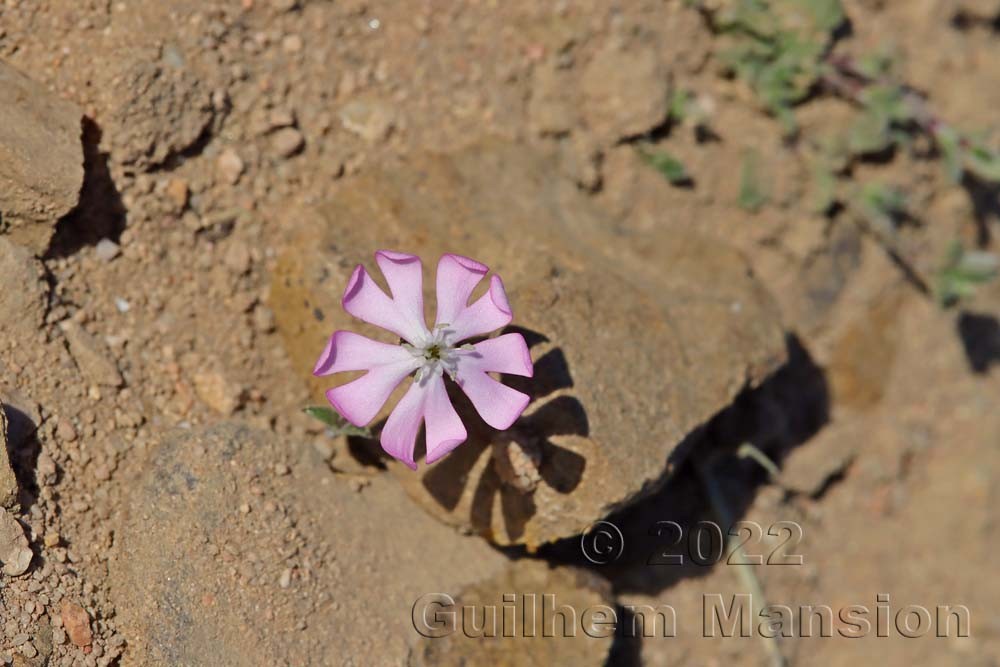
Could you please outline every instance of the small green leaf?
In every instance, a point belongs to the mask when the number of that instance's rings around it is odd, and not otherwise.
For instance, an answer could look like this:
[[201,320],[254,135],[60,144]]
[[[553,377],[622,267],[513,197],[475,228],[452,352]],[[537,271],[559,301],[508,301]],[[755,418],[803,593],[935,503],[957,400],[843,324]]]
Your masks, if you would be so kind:
[[683,121],[687,117],[692,100],[691,94],[683,90],[677,90],[672,93],[669,105],[669,118],[677,122]]
[[953,305],[960,300],[974,294],[977,286],[995,279],[1000,273],[1000,257],[994,254],[981,251],[967,251],[958,240],[951,242],[947,250],[945,262],[937,277],[936,294],[939,303],[945,307]]
[[759,157],[756,151],[748,151],[744,156],[741,167],[740,176],[740,187],[738,197],[738,206],[752,213],[758,212],[768,201],[768,195],[761,183],[759,169]]
[[895,234],[897,222],[906,212],[906,198],[903,192],[893,187],[878,183],[867,183],[856,193],[854,205],[857,211],[865,221],[876,231],[889,238]]
[[985,181],[994,182],[1000,182],[1000,153],[981,145],[974,145],[966,154],[967,166],[969,171]]
[[859,73],[871,80],[875,80],[884,76],[890,72],[893,66],[893,55],[886,50],[879,52],[862,55],[856,59],[856,67]]
[[826,164],[820,163],[813,168],[813,176],[815,192],[814,199],[814,209],[819,213],[827,213],[837,201],[837,179],[835,173]]
[[369,428],[358,427],[351,424],[341,417],[336,411],[331,408],[323,406],[310,406],[303,409],[306,414],[318,420],[327,426],[330,433],[333,437],[342,435],[372,438],[373,436]]
[[898,129],[913,120],[913,111],[906,101],[902,89],[895,85],[872,85],[865,89],[858,95],[864,110],[848,131],[848,148],[853,155],[862,156],[880,152],[898,144],[905,144],[909,139],[909,134]]
[[643,160],[657,171],[673,185],[683,185],[690,184],[692,179],[683,165],[680,161],[669,154],[664,152],[653,153],[640,149],[639,154]]
[[859,95],[859,100],[866,108],[890,122],[904,123],[913,119],[913,111],[906,102],[904,91],[897,85],[879,84],[868,86]]
[[803,4],[810,15],[816,28],[822,31],[834,31],[842,24],[845,19],[844,12],[840,0],[797,0],[798,3]]
[[950,180],[954,183],[960,182],[963,174],[963,151],[961,147],[961,136],[952,128],[947,126],[938,130],[934,135],[943,159],[946,172]]
[[876,112],[866,111],[859,116],[849,129],[847,137],[847,148],[852,155],[862,156],[880,152],[892,145],[889,120],[884,116]]
[[782,123],[785,134],[792,137],[798,129],[791,107],[808,97],[823,71],[823,59],[832,42],[834,31],[845,21],[841,0],[733,0],[713,14],[713,28],[724,36],[724,43],[719,52],[728,69],[749,85],[764,107]]

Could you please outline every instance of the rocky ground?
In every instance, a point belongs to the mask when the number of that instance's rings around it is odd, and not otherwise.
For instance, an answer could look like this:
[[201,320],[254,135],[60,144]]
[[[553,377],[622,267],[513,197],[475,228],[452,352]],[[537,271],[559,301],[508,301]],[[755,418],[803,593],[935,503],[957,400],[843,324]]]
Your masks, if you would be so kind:
[[[918,217],[892,253],[842,211],[818,213],[810,202],[809,163],[741,83],[718,72],[717,41],[701,13],[680,0],[621,2],[389,2],[342,0],[5,1],[0,9],[0,394],[10,466],[0,465],[0,665],[582,664],[661,665],[767,664],[777,649],[790,664],[884,664],[1000,665],[1000,627],[991,555],[999,545],[1000,286],[994,281],[955,309],[941,309],[912,278],[933,275],[949,240],[958,237],[994,250],[1000,202],[996,187],[948,181],[939,162],[916,150],[864,162],[856,172],[906,188]],[[481,259],[502,275],[537,368],[527,414],[505,434],[471,423],[469,443],[418,474],[387,459],[365,438],[332,438],[301,410],[323,398],[309,371],[331,330],[352,323],[337,303],[350,270],[381,246],[416,252],[430,265],[446,249]],[[787,638],[776,647],[760,638],[703,638],[702,595],[747,592],[739,565],[651,564],[671,542],[656,522],[673,521],[688,535],[703,520],[801,525],[802,566],[753,568],[770,603],[876,606],[876,595],[890,594],[893,607],[966,605],[972,618],[972,637]],[[987,129],[995,124],[999,5],[991,0],[850,1],[842,47],[861,52],[892,42],[906,80],[956,126]],[[677,637],[425,639],[414,630],[410,612],[420,596],[443,591],[471,604],[503,604],[506,592],[549,594],[578,609],[670,604],[677,609]],[[617,561],[598,567],[582,556],[579,535],[607,516],[621,529],[626,547]],[[797,107],[804,134],[838,127],[849,104],[820,96]],[[754,212],[741,205],[741,165],[750,152],[767,176],[767,205]],[[693,91],[712,131],[671,120],[670,101],[677,90]],[[674,187],[641,158],[645,149],[666,150],[684,162],[688,182]],[[748,441],[780,463],[774,478],[735,451]],[[781,531],[759,537],[768,554],[783,540]]]

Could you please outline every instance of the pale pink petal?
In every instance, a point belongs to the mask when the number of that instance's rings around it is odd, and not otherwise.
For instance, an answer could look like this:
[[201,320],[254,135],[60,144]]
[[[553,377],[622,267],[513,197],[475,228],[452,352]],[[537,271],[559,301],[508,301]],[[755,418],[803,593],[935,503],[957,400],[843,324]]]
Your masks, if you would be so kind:
[[365,426],[373,420],[394,390],[404,378],[419,366],[419,360],[408,354],[409,358],[373,367],[364,376],[345,384],[327,391],[326,396],[330,402],[345,419],[357,426]]
[[413,321],[412,308],[404,309],[401,304],[388,297],[372,279],[363,266],[358,265],[349,281],[341,303],[346,311],[361,320],[395,333],[412,344],[418,344],[423,341],[427,334],[426,325],[421,321]]
[[498,275],[492,275],[489,291],[474,303],[457,314],[448,328],[452,332],[451,341],[457,342],[476,336],[489,333],[510,323],[512,319],[512,314],[503,284]]
[[482,371],[496,372],[529,377],[533,377],[533,365],[527,345],[522,335],[518,333],[510,333],[479,342],[473,346],[475,350],[475,354],[463,354],[461,364],[470,365]]
[[437,268],[436,285],[437,311],[436,323],[441,324],[453,324],[458,315],[466,308],[472,292],[489,270],[487,266],[468,258],[453,254],[446,254],[441,257]]
[[511,388],[490,377],[487,373],[466,363],[459,363],[456,381],[470,399],[476,409],[486,423],[495,429],[502,430],[509,428],[520,415],[527,406],[530,399],[527,395]]
[[412,354],[401,346],[379,342],[358,334],[346,331],[336,331],[330,338],[313,371],[314,376],[324,376],[339,372],[365,370],[378,366],[412,359]]
[[430,464],[443,457],[467,439],[467,432],[448,395],[443,378],[438,375],[427,380],[424,411],[426,429],[426,462]]
[[402,314],[410,321],[406,326],[421,331],[426,331],[426,325],[423,306],[422,265],[420,258],[414,255],[385,250],[378,250],[375,255],[377,264],[385,277],[394,301]]
[[412,469],[416,469],[414,458],[415,443],[422,421],[424,400],[426,389],[415,381],[392,411],[382,430],[380,439],[383,449],[392,456],[400,460]]

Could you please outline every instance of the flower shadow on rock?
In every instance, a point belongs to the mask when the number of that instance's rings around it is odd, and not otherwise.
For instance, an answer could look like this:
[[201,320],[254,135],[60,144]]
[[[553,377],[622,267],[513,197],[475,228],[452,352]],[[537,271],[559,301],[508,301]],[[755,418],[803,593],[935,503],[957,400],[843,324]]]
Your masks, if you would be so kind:
[[[507,534],[514,540],[521,536],[528,521],[536,512],[533,487],[520,487],[509,479],[499,458],[502,444],[515,443],[530,459],[528,475],[538,475],[537,483],[546,485],[561,494],[571,493],[581,481],[587,462],[582,456],[552,441],[553,436],[589,436],[589,424],[585,409],[577,398],[563,394],[551,399],[523,416],[508,429],[501,432],[489,427],[479,419],[464,419],[469,426],[469,438],[465,445],[429,469],[421,482],[435,500],[450,511],[457,507],[469,483],[476,483],[470,510],[470,522],[477,531],[487,535],[491,532],[495,499],[499,495]],[[531,407],[559,390],[573,388],[573,381],[565,356],[560,348],[553,348],[535,361],[533,378],[503,375],[502,382],[529,395]],[[530,349],[549,341],[543,334],[511,325],[501,333],[522,333]],[[475,411],[468,399],[459,391],[451,391],[451,397],[459,415],[474,415]],[[490,457],[482,474],[475,481],[469,477],[484,453]]]

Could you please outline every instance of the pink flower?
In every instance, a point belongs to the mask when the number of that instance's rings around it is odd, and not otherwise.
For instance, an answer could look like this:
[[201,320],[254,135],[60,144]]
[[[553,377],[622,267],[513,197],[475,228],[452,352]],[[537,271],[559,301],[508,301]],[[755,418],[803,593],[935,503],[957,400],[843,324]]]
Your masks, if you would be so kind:
[[470,305],[468,301],[474,289],[489,271],[485,265],[458,255],[444,254],[437,265],[437,320],[432,330],[427,328],[424,313],[421,259],[415,255],[379,250],[374,257],[390,288],[391,297],[386,295],[360,264],[354,270],[341,301],[345,310],[353,316],[394,333],[406,341],[396,345],[378,342],[352,332],[335,331],[313,370],[317,377],[345,371],[367,370],[367,374],[325,393],[330,403],[349,423],[363,427],[375,418],[395,388],[409,375],[415,373],[411,386],[392,411],[381,432],[381,443],[386,452],[415,469],[414,449],[421,422],[426,426],[426,462],[434,463],[466,440],[468,434],[445,389],[445,373],[461,387],[485,422],[499,431],[510,427],[527,406],[530,397],[497,381],[488,373],[503,373],[531,377],[534,368],[523,336],[513,332],[472,344],[460,344],[467,339],[485,335],[511,322],[512,314],[501,279],[493,274],[487,293]]

